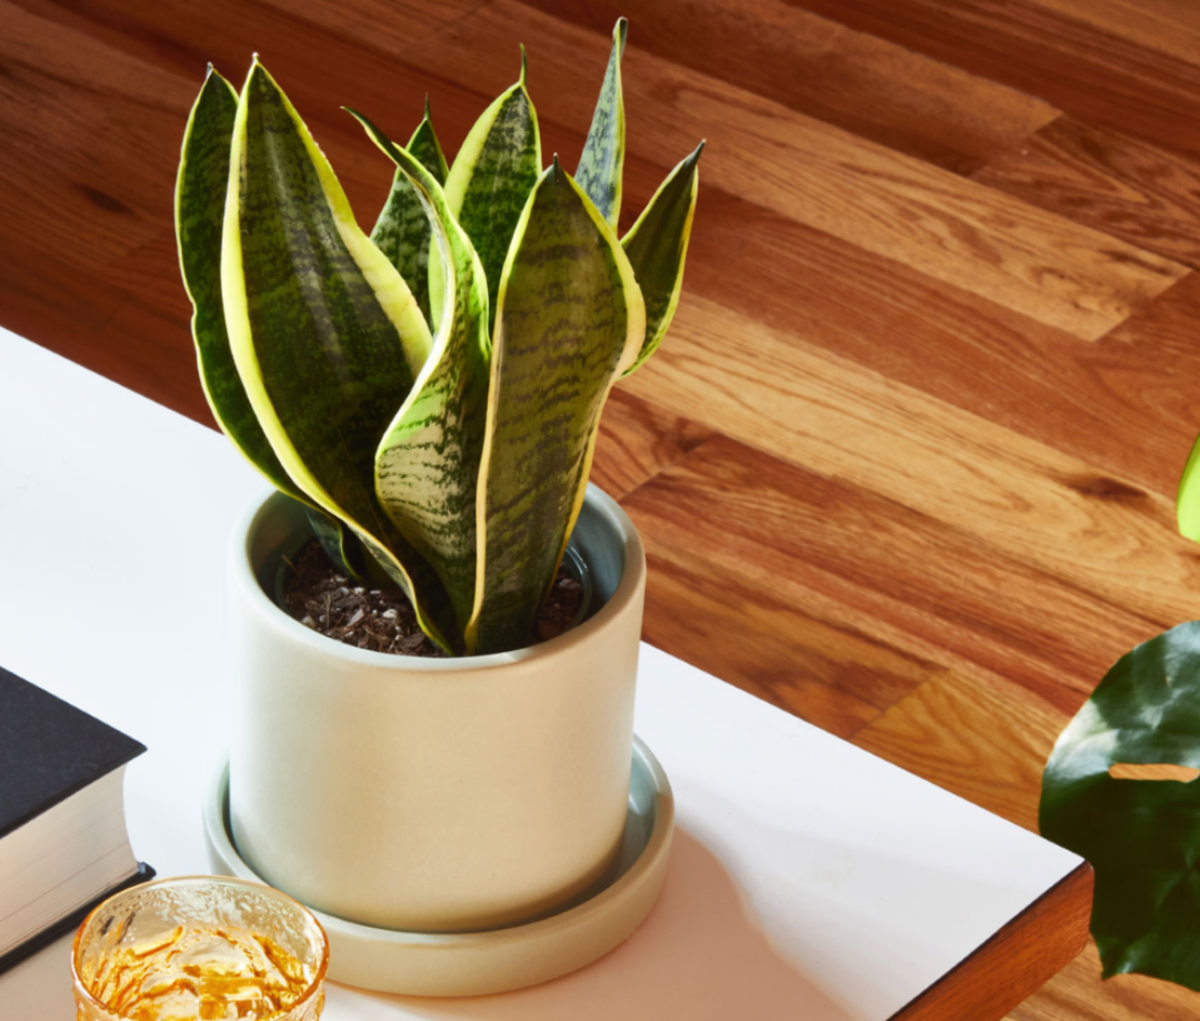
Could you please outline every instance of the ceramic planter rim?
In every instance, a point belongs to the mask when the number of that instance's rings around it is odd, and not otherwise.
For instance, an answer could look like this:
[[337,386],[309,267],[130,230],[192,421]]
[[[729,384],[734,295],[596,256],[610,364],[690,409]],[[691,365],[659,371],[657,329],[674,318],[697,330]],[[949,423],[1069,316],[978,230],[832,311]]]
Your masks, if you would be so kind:
[[484,655],[441,658],[399,655],[354,647],[314,631],[291,616],[264,591],[252,561],[253,538],[262,519],[271,513],[269,505],[275,496],[286,496],[273,488],[256,497],[239,518],[230,537],[230,580],[242,589],[259,622],[284,638],[309,648],[314,656],[334,657],[371,667],[390,669],[398,673],[458,672],[492,669],[519,662],[530,662],[564,654],[578,645],[603,638],[606,622],[626,611],[629,604],[638,598],[646,572],[645,555],[640,535],[630,518],[613,498],[589,482],[585,501],[596,504],[619,535],[625,556],[621,579],[611,597],[587,620],[550,640],[517,650]]

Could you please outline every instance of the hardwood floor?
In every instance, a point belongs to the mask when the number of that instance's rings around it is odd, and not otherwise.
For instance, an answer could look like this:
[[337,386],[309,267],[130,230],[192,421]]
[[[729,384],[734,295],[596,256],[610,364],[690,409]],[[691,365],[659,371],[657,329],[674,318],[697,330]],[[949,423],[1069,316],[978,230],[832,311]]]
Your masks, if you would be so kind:
[[[595,0],[0,0],[0,323],[209,425],[173,250],[172,189],[184,119],[209,59],[236,82],[258,49],[312,127],[366,223],[387,191],[391,171],[339,106],[353,105],[405,139],[430,92],[438,134],[452,153],[483,106],[517,77],[519,41],[526,43],[545,149],[575,163],[619,13],[632,17],[625,72],[630,148],[623,220],[628,225],[668,169],[706,136],[695,237],[677,324],[656,359],[619,389],[605,418],[594,478],[620,498],[644,533],[651,561],[645,635],[655,644],[1030,829],[1035,826],[1041,767],[1058,732],[1119,654],[1163,628],[1198,615],[1200,552],[1174,532],[1173,489],[1200,421],[1200,55],[1200,7],[1168,0]],[[1008,1016],[1019,1021],[1116,1021],[1200,1017],[1200,995],[1129,975],[1102,984],[1094,946]]]

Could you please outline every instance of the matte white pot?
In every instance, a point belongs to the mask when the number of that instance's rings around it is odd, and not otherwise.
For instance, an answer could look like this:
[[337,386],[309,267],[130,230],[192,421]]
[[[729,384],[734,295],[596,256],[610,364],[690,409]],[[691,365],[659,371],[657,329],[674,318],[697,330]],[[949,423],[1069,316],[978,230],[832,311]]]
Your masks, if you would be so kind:
[[603,880],[621,845],[629,792],[635,683],[645,584],[645,557],[639,536],[625,513],[603,491],[590,487],[571,542],[590,569],[593,588],[592,616],[549,642],[512,653],[444,660],[397,656],[352,648],[309,630],[280,609],[271,596],[278,563],[311,533],[301,507],[278,493],[250,510],[235,530],[231,553],[231,627],[236,703],[230,769],[230,822],[238,850],[255,871],[279,888],[326,913],[374,926],[424,932],[480,931],[530,919],[584,896]]

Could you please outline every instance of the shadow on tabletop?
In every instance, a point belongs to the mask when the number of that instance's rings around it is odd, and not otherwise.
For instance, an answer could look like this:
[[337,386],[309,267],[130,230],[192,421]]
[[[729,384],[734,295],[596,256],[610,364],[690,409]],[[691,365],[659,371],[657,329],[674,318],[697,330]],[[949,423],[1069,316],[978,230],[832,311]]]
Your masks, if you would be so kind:
[[675,830],[670,867],[659,903],[631,938],[598,963],[555,981],[511,993],[451,1000],[392,996],[337,986],[329,988],[328,1007],[343,1006],[348,1016],[372,1002],[403,1007],[404,1016],[434,1019],[477,1019],[481,1021],[563,1021],[610,1021],[617,1019],[656,1021],[669,1017],[720,1018],[754,1017],[757,1021],[792,1021],[801,1015],[808,1021],[852,1021],[852,1015],[828,998],[818,985],[777,954],[746,910],[737,884],[706,845],[684,829]]

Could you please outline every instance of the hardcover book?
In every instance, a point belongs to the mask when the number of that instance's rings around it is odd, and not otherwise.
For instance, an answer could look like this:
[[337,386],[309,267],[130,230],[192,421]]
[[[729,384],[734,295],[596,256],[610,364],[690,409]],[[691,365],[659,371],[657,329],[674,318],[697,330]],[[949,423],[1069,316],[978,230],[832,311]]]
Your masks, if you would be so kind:
[[147,749],[139,742],[0,667],[0,972],[75,927],[95,904],[117,890],[152,877],[154,871],[137,861],[130,846],[125,822],[123,787],[125,765]]

